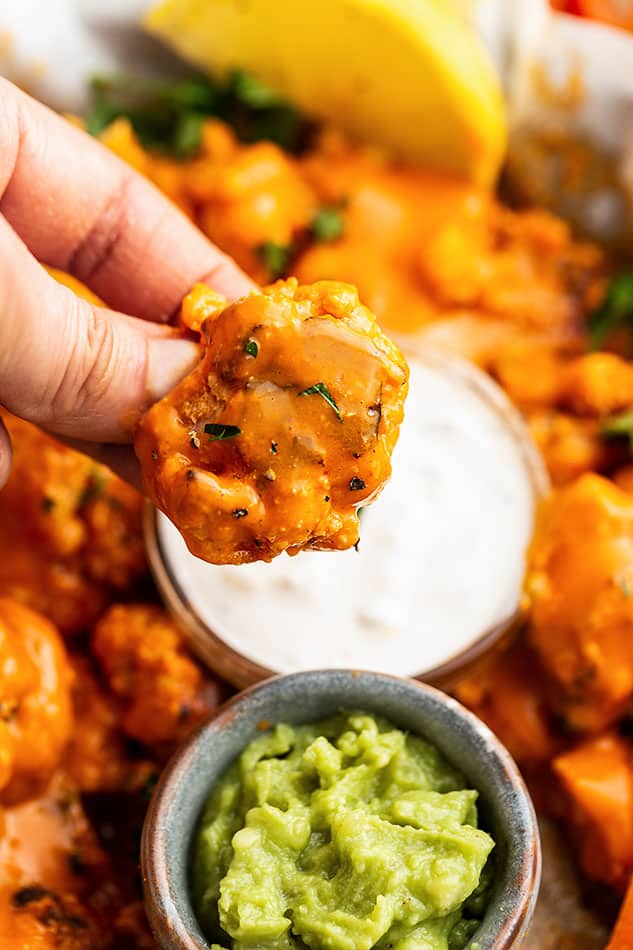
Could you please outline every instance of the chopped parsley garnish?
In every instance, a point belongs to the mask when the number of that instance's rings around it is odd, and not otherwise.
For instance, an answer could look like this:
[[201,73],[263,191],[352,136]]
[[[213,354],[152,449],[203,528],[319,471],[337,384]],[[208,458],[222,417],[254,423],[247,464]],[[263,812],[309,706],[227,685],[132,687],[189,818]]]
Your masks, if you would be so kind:
[[343,235],[345,226],[341,208],[336,206],[323,206],[315,214],[310,225],[310,229],[316,241],[323,242],[332,242],[338,239]]
[[292,244],[284,245],[279,244],[273,241],[266,241],[256,247],[255,252],[258,257],[265,266],[271,280],[276,280],[282,277],[287,272],[294,249]]
[[176,156],[185,158],[194,155],[199,151],[202,141],[202,134],[205,118],[203,114],[195,112],[184,112],[177,118],[172,138],[172,147]]
[[626,272],[613,278],[607,290],[604,300],[589,316],[589,349],[594,350],[600,349],[612,333],[621,328],[626,328],[633,334],[633,272]]
[[88,504],[100,498],[104,493],[106,485],[106,480],[103,472],[98,467],[91,470],[91,474],[79,500],[79,507],[83,507]]
[[316,394],[321,396],[324,400],[333,410],[337,418],[341,422],[343,422],[342,416],[339,407],[333,398],[324,382],[319,382],[298,393],[299,396],[306,396]]
[[248,355],[254,358],[258,356],[259,349],[258,344],[255,340],[249,340],[244,347],[244,352]]
[[355,476],[350,479],[349,486],[350,491],[360,491],[366,489],[366,484],[362,478]]
[[237,70],[233,73],[231,82],[232,90],[236,97],[245,105],[260,109],[267,108],[279,104],[279,98],[276,93],[250,73],[242,70]]
[[98,135],[117,118],[122,117],[130,121],[137,136],[143,145],[185,159],[197,153],[201,147],[203,124],[208,117],[217,117],[230,124],[241,141],[252,142],[267,139],[290,151],[298,151],[307,143],[312,127],[296,110],[252,75],[236,69],[224,80],[214,80],[206,76],[164,81],[131,76],[95,77],[91,84],[91,106],[86,117],[86,127],[91,134]]
[[630,409],[608,418],[603,423],[601,429],[601,435],[606,439],[624,438],[628,439],[630,452],[633,456],[633,409]]
[[92,135],[98,135],[117,118],[127,118],[132,125],[135,133],[144,146],[161,150],[181,159],[194,155],[200,149],[203,123],[208,115],[216,114],[219,106],[219,87],[204,77],[172,81],[156,81],[130,76],[96,77],[91,82],[92,103],[86,118],[86,128]]
[[238,426],[216,423],[207,423],[204,427],[204,432],[210,437],[208,441],[224,441],[235,437],[241,434],[241,430]]

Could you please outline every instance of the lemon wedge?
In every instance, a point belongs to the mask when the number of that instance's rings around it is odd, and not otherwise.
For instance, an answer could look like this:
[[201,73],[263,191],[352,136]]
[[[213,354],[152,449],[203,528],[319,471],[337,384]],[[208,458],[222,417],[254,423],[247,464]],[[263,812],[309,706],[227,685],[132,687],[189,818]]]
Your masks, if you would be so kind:
[[505,151],[506,129],[503,99],[496,75],[477,37],[455,5],[444,0],[162,0],[146,14],[146,27],[197,67],[221,75],[234,68],[246,69],[308,115],[337,125],[359,138],[385,146],[400,157],[460,175],[485,186],[495,180]]

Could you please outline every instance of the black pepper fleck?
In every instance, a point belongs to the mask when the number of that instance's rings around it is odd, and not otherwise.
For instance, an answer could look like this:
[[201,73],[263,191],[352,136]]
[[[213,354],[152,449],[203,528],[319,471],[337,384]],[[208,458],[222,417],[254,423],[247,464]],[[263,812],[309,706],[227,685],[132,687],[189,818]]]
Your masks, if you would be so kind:
[[195,477],[195,473],[193,469],[188,469],[186,473],[186,479],[189,481],[194,479]]
[[42,510],[46,513],[50,513],[55,507],[55,500],[47,496],[43,496],[41,503]]
[[349,487],[350,491],[357,491],[364,490],[366,486],[364,480],[357,476],[354,476],[349,483]]
[[53,897],[52,892],[45,888],[38,885],[24,886],[15,892],[12,897],[12,903],[14,907],[24,907],[31,903],[37,902],[47,897]]
[[9,723],[14,719],[19,707],[18,701],[13,700],[8,701],[0,701],[0,721],[7,723]]
[[361,453],[355,452],[354,451],[353,456],[355,459],[359,459],[361,457]]
[[82,876],[86,874],[87,868],[86,863],[80,853],[76,851],[73,851],[68,854],[68,863],[72,873],[78,876]]
[[233,517],[237,519],[245,517],[248,515],[248,509],[244,508],[239,508],[232,511]]
[[271,453],[276,455],[278,451],[278,443],[272,440],[271,445]]
[[328,495],[327,494],[324,498],[325,501],[328,502],[330,501],[330,496]]
[[618,733],[624,738],[630,741],[633,740],[633,720],[629,712],[619,723],[618,726]]
[[158,451],[154,449],[151,453],[151,456],[153,460],[158,460]]

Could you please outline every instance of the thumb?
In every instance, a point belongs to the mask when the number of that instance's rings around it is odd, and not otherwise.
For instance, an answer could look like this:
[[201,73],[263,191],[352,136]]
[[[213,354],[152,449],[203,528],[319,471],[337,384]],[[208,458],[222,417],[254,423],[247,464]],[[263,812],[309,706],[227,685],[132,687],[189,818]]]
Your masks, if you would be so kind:
[[0,216],[0,403],[15,414],[64,437],[105,442],[130,442],[137,418],[151,404],[172,388],[200,358],[199,346],[179,337],[173,329],[140,320],[91,304],[57,282],[43,270],[2,216]]

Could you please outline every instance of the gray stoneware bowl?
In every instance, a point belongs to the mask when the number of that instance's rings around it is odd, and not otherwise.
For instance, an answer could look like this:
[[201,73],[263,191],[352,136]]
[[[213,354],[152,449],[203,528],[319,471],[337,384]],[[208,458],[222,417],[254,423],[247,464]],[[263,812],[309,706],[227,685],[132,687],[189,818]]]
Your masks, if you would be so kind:
[[344,670],[317,670],[276,677],[248,689],[225,704],[216,716],[199,728],[171,759],[155,790],[144,825],[141,856],[146,907],[156,939],[164,950],[208,950],[209,945],[198,924],[189,897],[188,877],[190,844],[204,803],[212,786],[246,745],[268,725],[279,722],[310,723],[342,709],[358,709],[386,717],[397,726],[429,739],[464,773],[470,785],[480,792],[479,804],[481,819],[496,841],[497,877],[485,918],[469,946],[481,950],[498,950],[519,946],[532,917],[540,881],[541,861],[539,833],[533,806],[515,763],[489,729],[455,700],[425,684],[381,674]]

